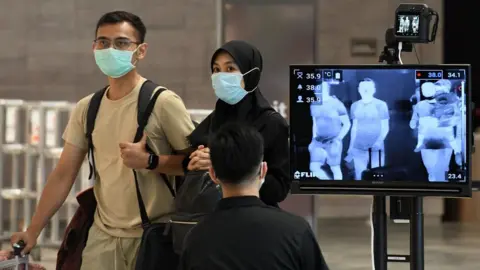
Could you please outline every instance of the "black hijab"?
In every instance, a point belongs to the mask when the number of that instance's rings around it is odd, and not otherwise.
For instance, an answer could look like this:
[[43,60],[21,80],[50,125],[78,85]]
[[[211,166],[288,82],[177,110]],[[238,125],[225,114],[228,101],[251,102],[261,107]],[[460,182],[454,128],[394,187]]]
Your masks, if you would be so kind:
[[[213,65],[219,53],[224,52],[229,53],[239,68],[242,74],[252,71],[244,76],[245,90],[253,92],[248,93],[238,104],[231,105],[219,99],[216,101],[215,109],[192,133],[188,138],[193,147],[200,145],[207,145],[209,134],[219,129],[224,123],[234,121],[251,123],[255,123],[265,112],[274,110],[269,103],[264,97],[258,87],[263,67],[263,63],[261,54],[259,50],[250,44],[244,41],[239,41],[235,40],[226,43],[220,48],[216,50],[212,57],[210,65],[213,72]],[[256,70],[252,69],[259,68]]]

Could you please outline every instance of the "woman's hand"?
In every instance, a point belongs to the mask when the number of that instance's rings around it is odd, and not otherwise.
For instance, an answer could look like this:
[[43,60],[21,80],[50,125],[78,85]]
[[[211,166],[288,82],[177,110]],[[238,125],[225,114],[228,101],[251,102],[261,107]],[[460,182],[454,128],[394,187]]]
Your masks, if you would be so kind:
[[187,168],[189,171],[204,170],[208,170],[211,165],[210,158],[210,150],[202,145],[200,145],[197,150],[193,152],[190,156],[190,161]]

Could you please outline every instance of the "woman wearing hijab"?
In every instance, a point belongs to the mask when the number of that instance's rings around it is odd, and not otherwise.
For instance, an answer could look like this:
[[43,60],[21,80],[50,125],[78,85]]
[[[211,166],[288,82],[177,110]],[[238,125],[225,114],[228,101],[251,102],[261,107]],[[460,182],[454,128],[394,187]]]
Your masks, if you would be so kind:
[[262,134],[265,143],[264,158],[268,165],[268,171],[260,191],[260,197],[263,202],[272,206],[276,206],[285,199],[290,189],[289,168],[288,125],[283,117],[273,109],[261,93],[258,86],[263,66],[262,57],[258,49],[244,41],[230,41],[217,50],[213,55],[211,60],[212,82],[213,89],[218,99],[214,110],[192,133],[188,138],[192,146],[196,149],[184,163],[189,171],[206,170],[210,166],[208,140],[211,135],[226,123],[236,121],[250,124]]

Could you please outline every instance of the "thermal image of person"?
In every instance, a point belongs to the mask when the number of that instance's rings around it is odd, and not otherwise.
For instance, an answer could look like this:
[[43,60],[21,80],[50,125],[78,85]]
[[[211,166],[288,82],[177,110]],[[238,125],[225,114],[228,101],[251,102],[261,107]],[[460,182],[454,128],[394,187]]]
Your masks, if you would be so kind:
[[457,143],[461,148],[462,153],[456,156],[456,161],[458,166],[464,166],[466,161],[467,149],[467,139],[466,141],[467,135],[466,122],[467,112],[466,101],[464,89],[464,82],[462,82],[458,89],[460,90],[460,95],[458,105],[459,116],[458,119],[458,124],[456,128],[456,139]]
[[[310,171],[314,173],[321,180],[343,180],[343,176],[340,165],[343,146],[343,140],[350,129],[351,125],[346,108],[343,103],[330,93],[331,85],[327,82],[322,82],[319,91],[314,92],[317,98],[321,102],[313,103],[310,108],[313,123],[312,140],[308,148],[310,153]],[[333,175],[333,179],[323,168],[324,165],[328,165]]]
[[[436,101],[434,97],[436,92],[436,88],[434,84],[430,82],[425,82],[427,83],[422,84],[421,89],[422,94],[425,99],[417,103],[414,107],[411,121],[410,122],[410,128],[414,129],[418,127],[418,137],[417,144],[414,151],[417,152],[426,147],[424,146],[426,130],[430,127],[438,127],[438,120],[431,113],[433,109],[433,105]],[[418,122],[421,121],[421,124]]]
[[[463,89],[461,87],[461,97],[458,96],[455,90],[454,90],[450,81],[445,79],[435,82],[437,97],[436,95],[437,104],[437,108],[436,112],[440,120],[440,127],[445,128],[445,131],[448,136],[449,143],[454,152],[457,165],[463,166],[466,159],[466,152],[464,149],[466,134],[466,126],[465,116],[466,110],[464,102]],[[453,139],[449,134],[453,133]]]
[[408,17],[406,17],[405,22],[404,28],[404,32],[408,32],[410,27],[410,21]]
[[[358,90],[362,99],[352,103],[351,110],[352,126],[350,144],[347,156],[345,160],[349,162],[353,159],[355,171],[355,180],[361,180],[363,171],[367,169],[368,163],[371,162],[372,168],[375,168],[385,164],[385,156],[384,143],[389,131],[389,117],[388,106],[385,102],[374,97],[376,90],[376,84],[372,79],[367,78],[359,83]],[[370,162],[369,151],[370,148],[372,151],[372,160]],[[379,150],[381,158],[379,158]]]
[[405,17],[403,16],[402,15],[400,20],[399,27],[399,32],[403,33],[404,31],[405,33]]
[[419,19],[417,16],[413,18],[412,25],[412,29],[414,33],[418,33],[419,23]]
[[409,127],[413,129],[418,128],[418,141],[414,151],[421,152],[423,162],[427,170],[430,182],[446,181],[446,173],[448,172],[452,151],[458,154],[461,150],[455,139],[454,132],[454,128],[458,123],[458,97],[454,94],[450,93],[451,83],[447,80],[442,80],[435,83],[427,82],[421,85],[422,95],[426,98],[415,105]]

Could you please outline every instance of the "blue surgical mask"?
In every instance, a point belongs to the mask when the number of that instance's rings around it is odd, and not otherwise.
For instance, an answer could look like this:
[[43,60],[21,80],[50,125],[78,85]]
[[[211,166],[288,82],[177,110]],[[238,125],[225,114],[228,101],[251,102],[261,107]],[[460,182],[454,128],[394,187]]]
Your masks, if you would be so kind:
[[95,50],[94,53],[96,63],[102,72],[106,75],[113,78],[119,78],[123,76],[136,67],[132,63],[132,58],[135,51],[125,51],[119,50],[112,48],[107,48],[109,49]]
[[247,94],[255,90],[257,87],[250,91],[247,91],[241,87],[243,76],[259,68],[255,68],[243,74],[239,73],[220,72],[212,74],[211,78],[212,80],[212,85],[215,91],[216,96],[223,101],[231,105],[234,105],[241,101]]

